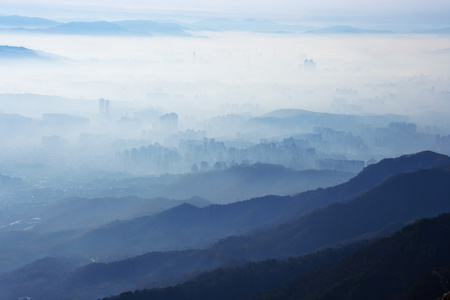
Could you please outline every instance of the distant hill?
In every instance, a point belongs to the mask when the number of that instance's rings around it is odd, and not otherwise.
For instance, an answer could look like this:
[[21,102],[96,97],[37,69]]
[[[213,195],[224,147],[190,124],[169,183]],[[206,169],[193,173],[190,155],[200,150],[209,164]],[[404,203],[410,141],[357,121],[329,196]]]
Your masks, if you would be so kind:
[[99,21],[97,22],[72,22],[66,23],[50,28],[43,30],[43,32],[47,33],[70,34],[93,35],[126,35],[131,34],[131,32],[117,24],[112,23],[103,21]]
[[193,173],[180,176],[177,182],[169,185],[163,193],[165,196],[180,199],[195,195],[212,201],[219,204],[225,204],[234,202],[241,200],[268,195],[290,195],[309,190],[315,189],[320,187],[324,188],[344,182],[355,176],[355,173],[326,170],[295,170],[279,165],[258,163],[250,165],[237,165],[223,170],[219,170],[197,173]]
[[[123,255],[130,256],[150,251],[163,251],[179,249],[206,247],[218,239],[231,235],[236,235],[250,232],[265,225],[267,221],[280,211],[280,207],[276,207],[270,204],[271,197],[260,201],[258,205],[248,207],[244,205],[213,205],[203,208],[199,208],[189,204],[183,204],[153,216],[147,216],[127,221],[118,221],[108,224],[97,229],[86,233],[70,242],[53,249],[62,255],[96,253],[97,256],[104,257]],[[128,247],[129,244],[133,244],[132,248]]]
[[190,36],[186,29],[175,23],[164,23],[147,20],[128,20],[113,22],[102,21],[88,22],[72,22],[62,23],[40,18],[33,18],[18,16],[0,16],[0,30],[28,33],[43,33],[56,34],[79,35],[97,35],[140,36],[151,36],[155,35],[162,36]]
[[[48,33],[73,34],[104,35],[110,35],[114,34],[123,35],[145,35],[147,36],[156,35],[188,36],[192,35],[188,31],[208,30],[211,31],[245,31],[267,33],[288,33],[297,32],[315,34],[389,34],[395,32],[388,30],[366,29],[345,25],[339,25],[322,28],[314,26],[307,26],[295,24],[281,24],[269,20],[251,19],[246,19],[208,18],[193,23],[177,22],[159,22],[148,20],[127,20],[112,22],[101,21],[95,22],[72,22],[64,23],[42,18],[28,17],[14,15],[12,16],[0,16],[0,29],[5,30],[10,30],[33,33]],[[421,29],[409,31],[409,33],[416,34],[448,34],[450,30],[447,26],[443,28]]]
[[41,51],[29,49],[24,47],[12,46],[2,45],[4,46],[0,46],[0,60],[6,60],[8,61],[17,60],[26,61],[24,60],[47,61],[54,61],[62,58],[49,53]]
[[184,200],[176,200],[161,198],[146,199],[130,196],[129,197],[113,198],[97,198],[93,199],[81,198],[71,198],[47,205],[45,210],[41,212],[42,223],[34,227],[32,231],[39,232],[44,232],[77,229],[95,228],[119,219],[124,220],[155,214],[168,209],[179,205],[185,202],[194,204],[200,206],[205,206],[211,203],[207,201],[199,198],[195,198]]
[[15,16],[0,16],[0,28],[27,28],[31,29],[36,28],[47,28],[56,26],[62,23],[46,19],[34,17],[28,17],[13,15]]
[[325,34],[386,34],[393,33],[392,31],[384,30],[379,30],[363,29],[345,25],[338,25],[336,26],[335,26],[319,29],[308,31],[308,33]]
[[[224,204],[267,195],[290,195],[312,189],[329,187],[344,182],[353,177],[355,173],[330,170],[295,170],[279,165],[259,163],[249,165],[243,164],[237,165],[221,170],[213,170],[195,173],[141,177],[134,177],[116,180],[95,180],[87,184],[84,196],[92,198],[102,196],[119,197],[133,195],[144,197],[161,197],[177,199],[187,199],[193,197],[201,197],[217,204]],[[72,191],[68,190],[66,194],[70,197]],[[73,193],[78,192],[74,189]]]
[[407,120],[404,116],[395,115],[373,116],[350,115],[342,114],[336,114],[322,113],[297,109],[279,109],[266,114],[260,117],[251,118],[246,122],[245,127],[250,128],[256,127],[260,128],[264,128],[270,132],[283,132],[283,130],[295,128],[300,132],[310,132],[314,130],[314,128],[332,128],[337,131],[342,131],[353,132],[355,128],[356,124],[369,124],[373,126],[386,126],[392,122],[403,122]]
[[[8,208],[0,210],[0,252],[4,260],[0,267],[0,272],[13,269],[32,261],[50,255],[57,255],[55,248],[62,244],[72,243],[85,233],[112,221],[131,219],[144,215],[151,215],[176,206],[185,202],[204,207],[208,202],[199,198],[195,198],[184,200],[175,200],[159,198],[151,199],[146,199],[135,197],[124,197],[122,198],[98,198],[94,199],[74,198],[63,200],[61,202],[32,205],[29,210],[21,210],[17,213]],[[82,256],[81,248],[72,252],[72,256]],[[115,258],[124,257],[124,253],[118,253]],[[19,221],[14,227],[9,223]],[[91,255],[83,255],[88,259]],[[30,243],[34,247],[29,247]]]
[[236,20],[224,18],[209,18],[194,23],[182,25],[188,28],[198,30],[226,31],[242,31],[281,32],[298,31],[302,31],[313,28],[308,26],[296,25],[291,25],[279,24],[271,21],[265,20],[248,19],[240,20]]
[[[59,282],[55,282],[55,286],[65,287],[66,293],[77,293],[74,289],[81,290],[92,298],[122,289],[179,276],[185,273],[216,268],[233,259],[258,261],[270,258],[299,256],[319,250],[351,243],[355,241],[389,234],[420,218],[436,216],[444,212],[450,212],[450,172],[442,161],[447,161],[448,157],[428,152],[417,154],[386,161],[386,166],[378,166],[379,170],[386,168],[388,173],[391,165],[401,166],[405,169],[421,166],[419,157],[423,158],[427,166],[438,165],[437,169],[423,169],[418,171],[398,173],[369,190],[361,191],[356,188],[347,190],[342,188],[334,187],[336,192],[343,192],[334,199],[349,199],[345,196],[359,194],[354,200],[343,203],[334,203],[297,219],[297,220],[251,234],[220,240],[207,249],[149,253],[141,256],[106,264],[92,264],[68,273]],[[107,229],[116,227],[115,222],[104,228],[105,232],[104,237],[115,237],[117,241],[105,239],[104,245],[116,249],[120,244],[124,244],[123,252],[127,247],[139,245],[139,236],[132,233],[153,234],[151,240],[157,244],[157,240],[149,227],[155,232],[169,230],[165,228],[168,224],[162,222],[160,227],[150,226],[147,218],[133,220],[134,230],[129,230],[125,227],[119,227],[109,233]],[[169,216],[185,231],[179,231],[175,237],[185,240],[187,236],[196,236],[195,231],[201,229],[187,225],[203,220],[203,210],[189,205],[184,205],[159,214]],[[100,230],[96,235],[89,234],[91,242],[103,238]],[[73,248],[83,250],[83,244],[72,244]],[[35,280],[31,279],[25,286],[33,285]],[[257,213],[253,218],[266,217]],[[94,248],[85,253],[96,253]],[[377,168],[373,167],[371,171],[376,173]],[[377,180],[383,179],[378,173]],[[56,293],[57,288],[48,293]],[[220,224],[221,220],[216,217],[216,221]],[[102,243],[95,243],[97,248]]]
[[124,21],[119,21],[114,23],[132,32],[139,33],[154,35],[160,35],[183,36],[190,36],[189,32],[186,32],[184,28],[177,24],[173,23],[162,23],[153,21],[145,20],[126,20]]

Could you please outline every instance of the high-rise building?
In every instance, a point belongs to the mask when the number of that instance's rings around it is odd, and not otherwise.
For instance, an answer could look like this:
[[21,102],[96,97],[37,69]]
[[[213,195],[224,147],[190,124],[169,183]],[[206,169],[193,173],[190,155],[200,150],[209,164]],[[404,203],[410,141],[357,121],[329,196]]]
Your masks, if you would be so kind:
[[99,101],[99,114],[102,115],[104,114],[105,108],[105,101],[102,97]]
[[310,71],[315,71],[316,69],[316,63],[311,59],[305,59],[304,64],[304,69]]
[[110,101],[102,98],[99,101],[99,114],[102,116],[108,116],[110,111]]
[[178,128],[178,115],[175,113],[169,113],[171,114],[166,114],[159,117],[159,124],[160,129],[168,133],[173,133],[177,132]]
[[105,100],[105,104],[104,113],[106,116],[109,116],[110,110],[110,102],[109,100]]

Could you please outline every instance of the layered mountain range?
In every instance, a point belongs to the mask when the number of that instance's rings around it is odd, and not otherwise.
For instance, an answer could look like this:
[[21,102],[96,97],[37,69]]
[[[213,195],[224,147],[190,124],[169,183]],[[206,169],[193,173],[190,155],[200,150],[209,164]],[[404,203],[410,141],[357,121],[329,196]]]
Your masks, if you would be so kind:
[[[436,244],[445,233],[448,215],[432,221],[415,222],[420,219],[434,217],[450,211],[450,157],[428,151],[392,159],[386,159],[367,167],[359,174],[347,182],[330,188],[313,190],[292,196],[267,196],[225,205],[209,205],[202,208],[186,203],[158,213],[129,220],[110,223],[93,230],[80,232],[74,230],[42,234],[23,232],[22,244],[18,243],[16,233],[3,236],[0,250],[4,258],[20,257],[16,251],[23,251],[22,256],[30,255],[31,251],[24,251],[24,241],[43,258],[26,266],[0,275],[0,291],[10,300],[26,295],[38,298],[57,299],[64,293],[66,299],[91,299],[105,297],[129,290],[173,286],[190,279],[194,280],[172,288],[142,292],[125,293],[123,297],[145,295],[146,299],[211,299],[211,295],[225,295],[223,299],[258,298],[264,293],[264,297],[284,299],[290,295],[308,295],[301,299],[311,299],[339,293],[351,293],[350,289],[355,289],[354,300],[368,291],[365,287],[374,278],[385,271],[362,266],[364,272],[352,265],[354,260],[382,268],[383,255],[394,255],[400,246],[415,272],[406,268],[407,263],[394,264],[401,258],[393,257],[385,260],[398,269],[393,274],[407,276],[391,296],[380,292],[372,298],[399,297],[411,289],[413,294],[413,284],[428,273],[449,263],[436,254],[445,252],[446,243]],[[315,278],[331,267],[319,267],[332,262],[335,274],[343,274],[318,282],[298,283],[294,280],[299,276]],[[424,246],[422,242],[422,230],[435,230],[437,235]],[[241,273],[243,282],[250,280],[251,284],[239,287],[235,284],[233,272]],[[87,263],[97,259],[105,261],[109,259],[117,261],[98,263]],[[273,277],[280,278],[269,285],[264,280]],[[389,276],[376,284],[391,283]],[[430,260],[417,267],[423,256]],[[210,273],[198,273],[217,268],[223,269]],[[428,229],[422,229],[423,224],[434,224]],[[393,235],[391,235],[409,224],[414,224]],[[375,291],[383,290],[374,283]],[[387,239],[378,240],[384,236],[392,236]],[[254,264],[267,259],[273,260]],[[418,283],[417,290],[423,290]]]
[[[0,16],[0,29],[11,30],[17,32],[60,34],[106,35],[157,36],[165,35],[176,36],[191,36],[191,32],[202,31],[238,31],[261,32],[282,34],[296,32],[301,32],[317,34],[390,34],[394,31],[366,28],[361,28],[345,25],[339,25],[324,27],[297,25],[299,24],[281,24],[266,20],[246,19],[241,20],[222,18],[209,18],[191,23],[171,21],[129,20],[111,22],[95,20],[96,21],[83,21],[61,22],[40,18],[19,16],[16,15],[12,16]],[[435,28],[409,31],[409,33],[430,34],[448,34],[450,29],[447,26],[442,28]]]

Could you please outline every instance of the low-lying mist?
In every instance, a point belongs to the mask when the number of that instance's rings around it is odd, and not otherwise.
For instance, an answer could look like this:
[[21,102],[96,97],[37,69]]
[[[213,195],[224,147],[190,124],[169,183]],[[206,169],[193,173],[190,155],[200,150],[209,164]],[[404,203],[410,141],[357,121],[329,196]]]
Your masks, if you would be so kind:
[[4,18],[10,26],[0,28],[0,285],[0,293],[10,299],[59,299],[62,293],[72,299],[96,299],[133,288],[169,284],[170,276],[182,280],[202,270],[268,258],[286,258],[390,233],[418,219],[448,212],[448,169],[450,150],[450,41],[447,28],[402,33],[342,26],[323,28],[250,20],[211,19],[189,24],[135,20],[118,22],[55,22],[49,20],[12,16]]
[[[448,103],[449,83],[447,66],[450,59],[450,43],[446,35],[358,34],[331,35],[296,33],[196,32],[193,37],[126,37],[106,36],[3,34],[9,46],[20,46],[56,55],[38,63],[18,61],[5,65],[1,70],[3,79],[0,88],[2,93],[21,94],[26,93],[61,96],[69,98],[96,101],[101,98],[124,102],[133,107],[159,107],[164,110],[202,117],[233,112],[243,112],[240,108],[243,103],[257,104],[265,112],[279,108],[297,108],[319,111],[365,114],[378,113],[417,114],[426,111],[449,112],[450,108]],[[305,64],[305,59],[314,61],[315,66]],[[233,111],[223,111],[224,103],[229,108]]]
[[67,189],[66,184],[76,186],[93,178],[143,176],[223,170],[234,166],[261,163],[280,165],[297,170],[326,169],[356,173],[369,163],[385,157],[429,149],[448,154],[450,80],[447,66],[450,59],[450,42],[446,35],[392,34],[335,34],[196,31],[191,36],[171,37],[62,35],[17,33],[4,31],[3,36],[8,46],[2,50],[13,56],[2,56],[0,95],[1,148],[0,173],[6,176],[21,178],[33,185],[48,187],[52,178],[58,189]]

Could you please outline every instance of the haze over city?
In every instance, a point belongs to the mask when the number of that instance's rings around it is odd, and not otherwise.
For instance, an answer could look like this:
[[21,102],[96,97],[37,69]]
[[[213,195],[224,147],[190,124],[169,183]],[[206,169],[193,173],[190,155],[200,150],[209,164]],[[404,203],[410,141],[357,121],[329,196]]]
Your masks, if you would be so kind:
[[[69,299],[179,299],[235,299],[249,297],[271,299],[315,299],[347,292],[357,299],[365,298],[367,281],[379,288],[373,299],[412,299],[426,289],[434,300],[450,289],[441,283],[450,278],[447,257],[449,246],[443,239],[449,221],[450,105],[450,2],[438,0],[342,1],[177,1],[0,1],[0,299],[59,299],[63,293]],[[319,268],[329,262],[337,272],[339,279]],[[404,284],[389,287],[389,276],[397,276]],[[360,267],[369,275],[380,274],[377,281],[363,276]],[[385,263],[398,261],[394,273]],[[415,223],[424,217],[432,220]]]

